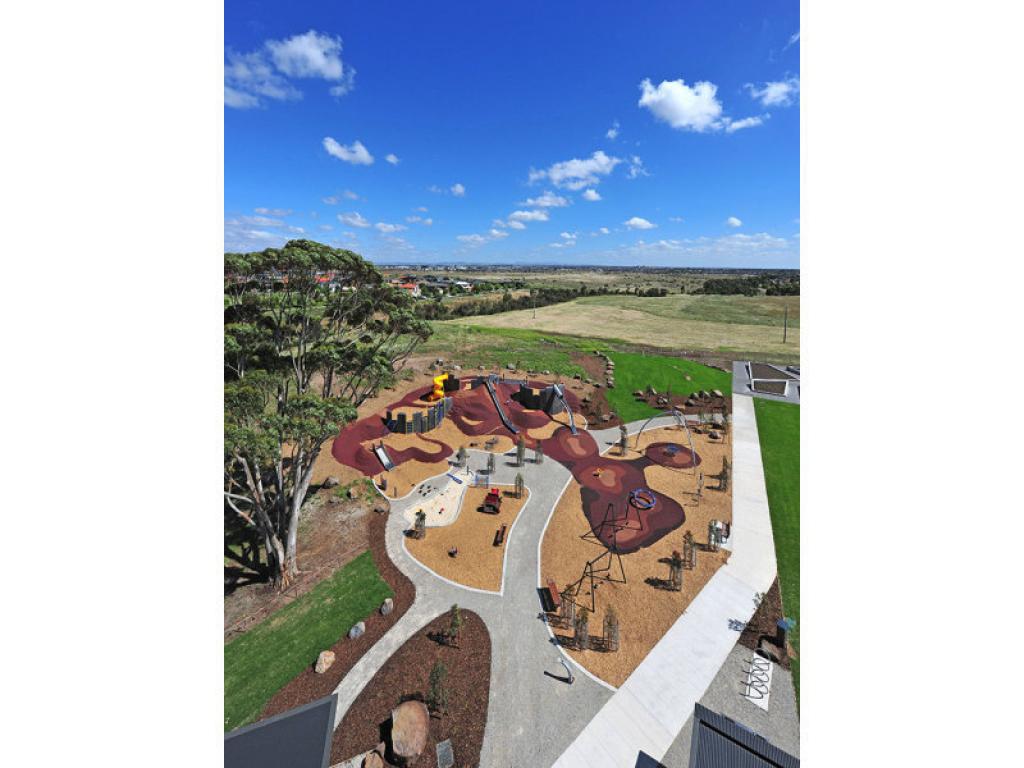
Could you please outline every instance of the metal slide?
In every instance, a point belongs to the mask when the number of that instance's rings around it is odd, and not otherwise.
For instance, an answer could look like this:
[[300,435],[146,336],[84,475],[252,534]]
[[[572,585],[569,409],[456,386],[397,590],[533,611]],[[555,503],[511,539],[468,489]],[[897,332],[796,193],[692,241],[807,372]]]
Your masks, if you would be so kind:
[[553,389],[556,397],[561,403],[563,407],[568,414],[569,418],[569,426],[573,435],[577,435],[577,429],[574,422],[573,414],[564,397],[563,391],[558,384],[554,384]]
[[373,448],[378,459],[387,471],[393,470],[395,466],[383,445],[382,444]]
[[495,389],[492,383],[498,378],[492,374],[485,379],[485,384],[495,406],[498,414],[505,426],[514,434],[518,434],[519,430],[508,418],[500,403]]

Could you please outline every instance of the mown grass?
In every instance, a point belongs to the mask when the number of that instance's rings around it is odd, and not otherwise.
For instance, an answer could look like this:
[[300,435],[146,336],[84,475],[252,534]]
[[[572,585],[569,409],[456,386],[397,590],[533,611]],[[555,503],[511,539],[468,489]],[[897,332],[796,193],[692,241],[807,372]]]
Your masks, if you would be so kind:
[[[774,537],[780,584],[785,615],[798,622],[789,637],[795,649],[799,654],[800,619],[800,405],[755,398],[754,403]],[[799,659],[795,659],[792,666],[794,683],[799,703]]]
[[[687,395],[700,390],[720,390],[728,397],[731,393],[732,377],[729,373],[681,358],[610,351],[609,355],[615,363],[615,388],[606,391],[609,404],[624,421],[631,421],[651,416],[659,412],[645,403],[636,401],[632,394],[636,390],[645,390],[652,385],[660,394],[669,391],[673,394]],[[691,377],[690,381],[685,380],[687,375]]]
[[228,731],[253,721],[276,692],[315,660],[319,652],[331,647],[356,623],[371,613],[393,592],[380,575],[368,550],[357,557],[298,599],[279,610],[224,648],[224,729]]

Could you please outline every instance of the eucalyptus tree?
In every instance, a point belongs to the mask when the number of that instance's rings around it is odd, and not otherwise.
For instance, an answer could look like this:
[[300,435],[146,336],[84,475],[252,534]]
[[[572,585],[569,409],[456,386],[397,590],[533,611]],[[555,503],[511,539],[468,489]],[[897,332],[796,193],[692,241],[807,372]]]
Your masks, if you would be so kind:
[[280,248],[249,254],[225,254],[225,438],[224,495],[226,508],[262,539],[272,579],[283,588],[298,572],[297,534],[301,509],[311,482],[314,465],[323,445],[345,423],[355,418],[358,405],[391,382],[416,345],[430,336],[429,325],[415,316],[412,297],[388,285],[375,267],[355,253],[307,240],[294,240]]

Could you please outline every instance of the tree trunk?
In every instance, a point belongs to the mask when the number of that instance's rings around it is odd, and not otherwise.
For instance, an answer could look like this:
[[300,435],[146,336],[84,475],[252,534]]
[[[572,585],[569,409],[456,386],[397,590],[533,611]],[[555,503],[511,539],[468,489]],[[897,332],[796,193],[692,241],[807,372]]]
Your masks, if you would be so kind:
[[[285,572],[289,578],[299,575],[297,560],[297,535],[301,508],[310,484],[314,465],[318,450],[312,450],[307,454],[300,451],[296,460],[300,466],[297,483],[293,491],[287,529],[287,546],[285,556]],[[301,466],[304,462],[308,462],[305,467]]]

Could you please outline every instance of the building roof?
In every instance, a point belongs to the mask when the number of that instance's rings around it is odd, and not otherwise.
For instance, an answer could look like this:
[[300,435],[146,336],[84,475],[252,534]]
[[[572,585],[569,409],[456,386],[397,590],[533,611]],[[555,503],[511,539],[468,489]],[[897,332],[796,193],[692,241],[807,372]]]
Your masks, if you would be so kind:
[[699,704],[695,704],[689,768],[799,768],[799,760],[770,743],[763,737],[731,719],[707,709]]
[[224,767],[231,768],[325,768],[329,765],[337,699],[336,693],[327,697],[226,734],[224,742]]

